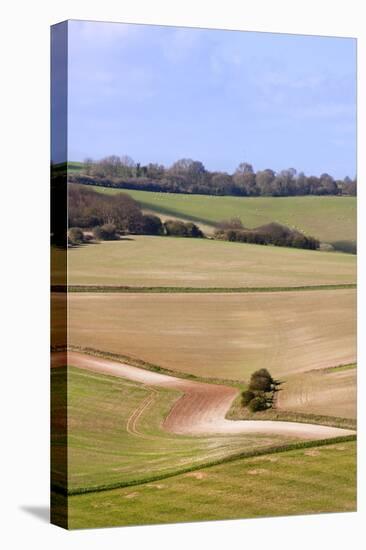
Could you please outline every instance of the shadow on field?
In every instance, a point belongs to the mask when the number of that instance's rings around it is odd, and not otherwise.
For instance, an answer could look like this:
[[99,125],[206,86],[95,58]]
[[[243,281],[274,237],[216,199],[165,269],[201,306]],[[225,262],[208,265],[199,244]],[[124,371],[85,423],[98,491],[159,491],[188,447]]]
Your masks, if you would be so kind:
[[49,506],[20,506],[20,509],[25,512],[41,520],[41,521],[49,523],[50,519],[50,510]]

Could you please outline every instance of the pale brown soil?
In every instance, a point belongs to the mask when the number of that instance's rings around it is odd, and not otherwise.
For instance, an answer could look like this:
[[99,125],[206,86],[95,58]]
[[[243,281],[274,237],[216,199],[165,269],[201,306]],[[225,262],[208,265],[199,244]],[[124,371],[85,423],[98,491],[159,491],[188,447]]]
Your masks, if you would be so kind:
[[[236,388],[215,384],[210,384],[188,380],[153,372],[126,364],[76,352],[68,352],[66,358],[65,353],[53,354],[52,366],[58,366],[67,364],[75,367],[109,375],[126,378],[155,388],[160,387],[170,388],[182,392],[182,397],[178,398],[162,425],[165,430],[178,434],[195,435],[230,434],[257,434],[284,435],[307,439],[320,439],[353,434],[353,431],[333,427],[293,422],[273,421],[234,421],[226,419],[225,416],[237,392]],[[140,435],[136,427],[136,421],[142,413],[146,405],[145,401],[132,415],[129,424],[130,431]],[[147,399],[154,399],[154,391]]]
[[286,411],[301,412],[355,419],[357,414],[357,368],[342,370],[333,369],[327,370],[314,370],[289,376],[279,392],[276,405],[277,409]]
[[138,358],[161,367],[202,377],[242,380],[248,380],[252,372],[265,366],[275,378],[286,379],[291,375],[315,368],[320,369],[355,362],[356,358],[356,289],[340,290],[329,291],[254,293],[242,294],[196,294],[172,293],[150,294],[69,293],[68,298],[68,340],[70,344],[82,348],[92,348],[107,352]]

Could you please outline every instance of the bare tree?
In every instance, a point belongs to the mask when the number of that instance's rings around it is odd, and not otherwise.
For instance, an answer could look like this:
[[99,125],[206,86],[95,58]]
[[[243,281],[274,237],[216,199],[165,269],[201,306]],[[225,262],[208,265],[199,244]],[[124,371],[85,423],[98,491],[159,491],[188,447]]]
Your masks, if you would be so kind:
[[84,168],[85,172],[87,175],[91,175],[93,168],[94,163],[92,158],[88,157],[84,159]]

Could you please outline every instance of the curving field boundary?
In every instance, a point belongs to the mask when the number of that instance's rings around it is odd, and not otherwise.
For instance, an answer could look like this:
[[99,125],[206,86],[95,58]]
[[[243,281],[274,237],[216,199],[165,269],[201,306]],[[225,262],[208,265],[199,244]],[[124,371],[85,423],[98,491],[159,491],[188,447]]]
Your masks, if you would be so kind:
[[163,423],[163,428],[168,432],[185,435],[210,435],[259,434],[282,435],[291,436],[306,440],[319,440],[354,435],[355,431],[336,427],[296,422],[261,420],[251,420],[235,421],[224,418],[237,394],[237,389],[225,385],[213,384],[189,380],[154,372],[126,364],[77,352],[69,351],[65,357],[66,352],[53,353],[52,366],[65,365],[66,360],[69,365],[103,374],[125,378],[151,387],[152,392],[145,402],[134,412],[128,428],[136,434],[143,435],[138,432],[138,420],[155,397],[153,389],[159,387],[180,391],[183,395],[176,401]]

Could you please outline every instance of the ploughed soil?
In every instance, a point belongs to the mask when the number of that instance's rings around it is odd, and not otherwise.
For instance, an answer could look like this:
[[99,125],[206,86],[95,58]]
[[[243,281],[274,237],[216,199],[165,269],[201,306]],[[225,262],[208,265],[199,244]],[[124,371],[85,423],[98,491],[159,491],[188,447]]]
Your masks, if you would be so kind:
[[67,364],[79,368],[103,374],[129,379],[149,386],[167,388],[181,392],[182,396],[178,398],[163,423],[163,428],[172,433],[189,435],[240,434],[257,434],[284,435],[307,439],[321,439],[354,434],[354,431],[333,427],[314,424],[281,421],[253,420],[229,420],[224,417],[237,393],[235,388],[219,384],[212,384],[193,381],[151,371],[115,361],[76,352],[59,352],[52,354],[51,365],[55,367]]

